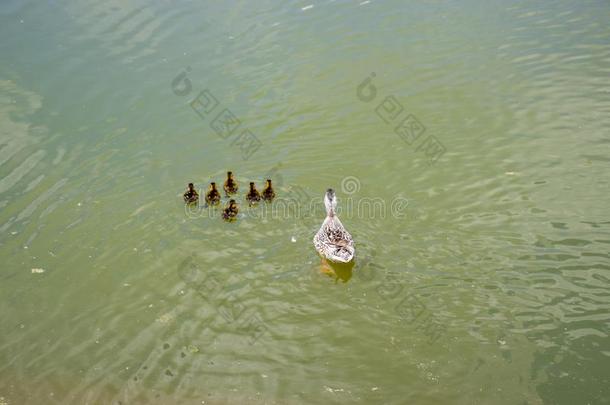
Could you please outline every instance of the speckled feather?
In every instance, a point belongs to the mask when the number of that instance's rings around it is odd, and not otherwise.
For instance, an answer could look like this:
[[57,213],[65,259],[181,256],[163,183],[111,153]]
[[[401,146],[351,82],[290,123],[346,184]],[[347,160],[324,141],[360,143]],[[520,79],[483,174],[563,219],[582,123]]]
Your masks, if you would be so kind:
[[352,260],[355,252],[353,239],[336,215],[327,215],[321,227],[313,239],[314,246],[320,255],[331,261],[338,262],[342,262],[346,263]]

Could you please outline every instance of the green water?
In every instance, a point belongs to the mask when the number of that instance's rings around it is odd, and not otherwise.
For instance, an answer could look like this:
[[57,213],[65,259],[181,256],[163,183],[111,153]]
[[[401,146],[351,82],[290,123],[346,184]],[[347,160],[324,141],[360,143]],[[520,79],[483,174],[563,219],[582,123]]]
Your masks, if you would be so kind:
[[[0,12],[0,404],[17,404],[605,404],[610,403],[610,170],[610,4],[606,1],[404,1],[226,2],[62,1],[4,0]],[[249,181],[275,180],[276,203],[247,210],[240,192],[241,218],[225,224],[216,211],[197,206],[185,211],[181,195],[190,180],[204,190],[208,181],[222,182],[225,170],[234,170],[243,191]],[[323,268],[310,240],[324,219],[320,199],[328,186],[338,190],[342,220],[356,241],[354,268]],[[232,134],[214,119],[226,109],[240,122]],[[407,130],[394,132],[404,119]]]

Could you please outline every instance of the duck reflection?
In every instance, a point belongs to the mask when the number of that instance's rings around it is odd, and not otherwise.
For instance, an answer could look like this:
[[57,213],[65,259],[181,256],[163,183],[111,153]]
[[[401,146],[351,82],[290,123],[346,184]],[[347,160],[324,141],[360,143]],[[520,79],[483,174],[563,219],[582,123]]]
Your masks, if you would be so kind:
[[320,272],[334,279],[336,283],[340,280],[346,283],[351,279],[352,275],[352,271],[355,264],[355,259],[347,263],[339,263],[331,262],[322,257],[320,268]]

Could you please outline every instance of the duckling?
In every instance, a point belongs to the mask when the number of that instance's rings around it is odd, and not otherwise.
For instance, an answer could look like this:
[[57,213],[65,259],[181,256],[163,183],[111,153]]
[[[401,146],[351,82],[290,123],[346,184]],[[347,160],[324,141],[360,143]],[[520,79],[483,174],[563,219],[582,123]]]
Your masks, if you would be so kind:
[[235,201],[232,198],[227,206],[224,210],[222,216],[224,220],[228,221],[232,221],[236,219],[238,212],[238,207]]
[[199,195],[197,191],[195,190],[194,185],[193,183],[189,183],[187,187],[187,189],[183,195],[184,201],[188,204],[192,204],[197,202],[198,201]]
[[216,187],[216,183],[211,181],[210,186],[208,191],[206,194],[205,199],[207,204],[212,205],[216,205],[220,204],[221,196],[219,192]]
[[250,182],[250,189],[247,195],[246,194],[246,199],[250,202],[250,206],[251,205],[260,201],[261,197],[260,193],[256,190],[254,182]]
[[236,194],[238,190],[238,186],[236,181],[234,180],[233,175],[231,171],[227,171],[227,179],[224,184],[224,191],[225,191],[227,195]]
[[268,180],[267,178],[265,187],[262,193],[262,197],[265,201],[269,201],[269,202],[273,200],[275,196],[275,193],[272,186],[272,182],[269,178]]

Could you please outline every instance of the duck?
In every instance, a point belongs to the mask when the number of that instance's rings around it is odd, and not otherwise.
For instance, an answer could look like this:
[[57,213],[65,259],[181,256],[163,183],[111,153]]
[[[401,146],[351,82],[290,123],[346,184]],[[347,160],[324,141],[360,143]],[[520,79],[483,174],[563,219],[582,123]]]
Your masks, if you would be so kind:
[[234,180],[233,175],[231,171],[227,171],[227,179],[224,184],[224,190],[228,196],[229,195],[236,194],[238,190],[238,186],[236,181]]
[[339,219],[336,213],[337,201],[335,191],[329,187],[324,196],[324,202],[327,215],[320,228],[313,239],[313,243],[316,249],[322,258],[337,263],[348,263],[353,260],[355,252],[354,242],[351,235],[345,228]]
[[216,187],[216,183],[211,181],[210,186],[208,191],[206,194],[205,199],[207,204],[212,205],[216,205],[220,204],[221,196],[219,192]]
[[263,190],[262,195],[263,200],[271,202],[275,196],[275,193],[272,186],[272,182],[269,178],[268,180],[267,178],[265,186]]
[[232,221],[236,219],[238,212],[238,207],[236,201],[233,199],[231,199],[228,204],[226,208],[224,210],[222,216],[224,220],[228,221]]
[[183,195],[183,196],[185,203],[189,204],[193,204],[197,202],[198,202],[199,196],[198,192],[195,190],[194,185],[193,183],[188,183],[187,189]]
[[250,185],[250,189],[247,195],[246,194],[246,198],[250,203],[251,205],[260,201],[261,197],[260,193],[256,190],[254,182],[250,182],[249,185]]

